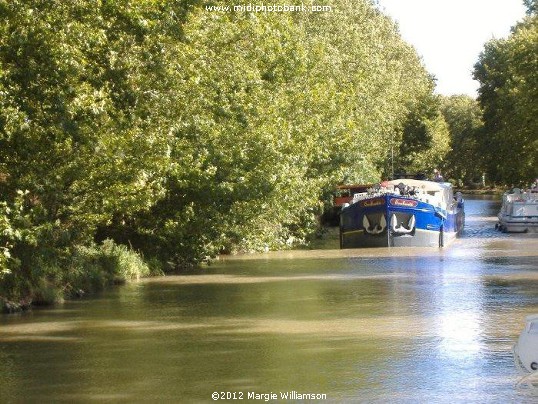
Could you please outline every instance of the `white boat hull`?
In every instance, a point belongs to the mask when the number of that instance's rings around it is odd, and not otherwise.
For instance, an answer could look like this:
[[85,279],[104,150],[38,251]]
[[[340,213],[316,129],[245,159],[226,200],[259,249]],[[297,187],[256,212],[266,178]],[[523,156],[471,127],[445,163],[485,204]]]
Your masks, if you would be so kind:
[[499,215],[498,229],[504,232],[513,233],[538,233],[538,217],[531,219],[521,218],[504,215]]
[[503,195],[503,204],[500,212],[498,216],[499,222],[496,228],[504,232],[510,232],[519,233],[530,232],[534,233],[538,232],[538,193],[532,192],[521,192],[517,192]]

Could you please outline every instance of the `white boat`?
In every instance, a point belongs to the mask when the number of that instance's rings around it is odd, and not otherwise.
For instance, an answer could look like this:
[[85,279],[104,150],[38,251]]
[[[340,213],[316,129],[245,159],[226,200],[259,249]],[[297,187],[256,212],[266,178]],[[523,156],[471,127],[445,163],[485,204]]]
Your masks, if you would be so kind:
[[534,388],[538,388],[538,315],[533,315],[527,316],[525,328],[521,333],[517,343],[513,346],[514,361],[516,366],[524,377],[518,382],[518,386],[522,387],[524,386]]
[[510,192],[504,193],[502,206],[498,216],[499,221],[496,228],[504,232],[538,232],[538,184],[535,183],[533,187],[525,191],[516,188]]

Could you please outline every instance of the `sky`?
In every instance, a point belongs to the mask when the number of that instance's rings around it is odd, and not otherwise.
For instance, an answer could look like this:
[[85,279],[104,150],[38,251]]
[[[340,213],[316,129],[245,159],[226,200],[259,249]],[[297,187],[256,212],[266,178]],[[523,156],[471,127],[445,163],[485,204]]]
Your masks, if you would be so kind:
[[524,18],[526,9],[522,0],[378,0],[381,10],[398,22],[401,35],[408,42],[413,45],[422,58],[427,70],[437,78],[436,92],[443,95],[466,94],[476,98],[479,83],[472,79],[473,68],[486,42],[493,38],[503,38],[509,36],[511,27]]

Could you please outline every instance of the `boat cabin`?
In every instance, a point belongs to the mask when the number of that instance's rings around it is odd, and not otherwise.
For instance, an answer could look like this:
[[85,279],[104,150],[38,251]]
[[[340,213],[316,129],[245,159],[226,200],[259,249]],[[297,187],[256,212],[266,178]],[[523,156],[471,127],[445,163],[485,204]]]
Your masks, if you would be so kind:
[[337,186],[333,199],[335,208],[341,209],[343,205],[351,203],[355,194],[367,192],[368,189],[374,187],[376,184],[351,184],[349,185],[341,185]]
[[[396,179],[398,180],[387,181],[382,183],[381,186],[389,189],[393,189],[395,193],[403,195],[411,196],[419,200],[437,207],[445,209],[449,208],[455,202],[452,185],[449,183],[442,182],[424,181],[413,179]],[[461,199],[461,195],[457,195],[458,203]]]

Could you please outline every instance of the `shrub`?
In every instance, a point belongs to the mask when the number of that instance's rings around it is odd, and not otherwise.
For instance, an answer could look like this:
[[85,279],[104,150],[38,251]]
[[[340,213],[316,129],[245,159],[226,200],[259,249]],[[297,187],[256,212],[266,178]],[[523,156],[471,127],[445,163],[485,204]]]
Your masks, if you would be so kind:
[[65,284],[67,292],[71,295],[76,295],[82,292],[92,292],[101,290],[108,285],[125,283],[126,281],[137,280],[141,277],[149,276],[151,272],[149,267],[138,253],[123,245],[116,244],[111,240],[107,239],[101,245],[81,246],[77,246],[74,250],[68,270]]

